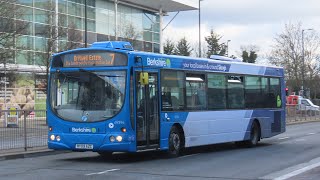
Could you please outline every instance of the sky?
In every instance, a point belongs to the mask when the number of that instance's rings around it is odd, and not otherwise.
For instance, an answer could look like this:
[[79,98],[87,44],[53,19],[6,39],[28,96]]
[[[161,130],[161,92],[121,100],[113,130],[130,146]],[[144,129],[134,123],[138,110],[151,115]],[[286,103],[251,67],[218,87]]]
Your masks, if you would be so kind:
[[[267,54],[270,50],[276,36],[284,31],[285,24],[302,22],[302,29],[312,28],[316,31],[320,31],[320,0],[203,0],[201,3],[201,39],[202,45],[205,45],[204,37],[209,36],[211,29],[222,36],[221,43],[231,40],[228,44],[229,46],[229,55],[234,55],[239,57],[240,50],[240,46],[256,45],[260,48],[259,54]],[[176,42],[184,36],[189,41],[193,48],[197,47],[199,30],[198,23],[199,14],[198,10],[190,11],[180,12],[164,31],[164,39],[170,39]],[[164,27],[171,20],[175,13],[171,13],[164,18]],[[197,2],[199,0],[191,0]]]

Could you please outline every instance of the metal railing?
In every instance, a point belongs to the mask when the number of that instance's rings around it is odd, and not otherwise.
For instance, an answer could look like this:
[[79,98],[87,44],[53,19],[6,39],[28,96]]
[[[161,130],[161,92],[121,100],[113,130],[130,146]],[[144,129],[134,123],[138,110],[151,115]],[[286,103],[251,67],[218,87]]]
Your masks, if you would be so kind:
[[47,134],[48,130],[46,120],[46,110],[0,110],[0,153],[5,152],[9,150],[16,149],[27,151],[37,147],[42,147],[46,148],[47,144]]
[[306,106],[298,105],[287,105],[286,108],[286,119],[287,123],[303,122],[310,121],[320,121],[320,111],[318,110],[311,110],[310,107]]

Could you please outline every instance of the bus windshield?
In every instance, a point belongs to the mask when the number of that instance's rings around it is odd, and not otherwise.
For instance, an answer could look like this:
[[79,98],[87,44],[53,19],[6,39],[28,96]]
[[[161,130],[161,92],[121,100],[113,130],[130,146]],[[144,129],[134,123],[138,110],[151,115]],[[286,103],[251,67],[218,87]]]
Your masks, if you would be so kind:
[[108,119],[116,115],[122,107],[124,102],[125,92],[126,71],[107,71],[94,72],[82,70],[75,72],[58,72],[51,75],[51,104],[53,112],[63,119],[76,122],[95,122]]

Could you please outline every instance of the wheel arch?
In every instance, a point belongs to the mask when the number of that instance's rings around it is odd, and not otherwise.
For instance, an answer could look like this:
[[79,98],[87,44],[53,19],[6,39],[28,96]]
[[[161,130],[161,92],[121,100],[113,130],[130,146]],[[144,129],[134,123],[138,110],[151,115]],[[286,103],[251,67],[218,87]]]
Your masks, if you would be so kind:
[[183,128],[180,123],[174,123],[171,128],[170,130],[174,127],[178,129],[181,135],[182,139],[182,144],[184,148],[185,146],[185,134]]
[[255,123],[256,122],[258,126],[259,130],[259,142],[262,136],[261,132],[262,134],[261,124],[259,120],[260,119],[255,118],[255,120],[254,118],[251,124],[252,127],[253,123]]

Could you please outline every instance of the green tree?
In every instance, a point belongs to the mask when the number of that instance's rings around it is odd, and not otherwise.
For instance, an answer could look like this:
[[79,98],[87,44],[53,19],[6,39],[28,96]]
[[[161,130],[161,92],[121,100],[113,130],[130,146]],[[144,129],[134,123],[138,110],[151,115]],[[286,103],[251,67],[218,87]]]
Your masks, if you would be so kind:
[[189,43],[187,41],[185,37],[183,37],[183,38],[179,40],[175,48],[174,53],[175,55],[190,56],[191,53],[193,49],[191,48]]
[[226,55],[226,51],[227,45],[226,47],[225,43],[220,43],[219,41],[221,40],[222,36],[214,32],[212,28],[210,34],[210,35],[206,37],[205,38],[206,43],[207,41],[208,47],[207,55],[208,59],[211,55],[219,55],[223,56]]
[[258,47],[253,45],[249,46],[241,46],[242,55],[241,56],[243,60],[243,62],[251,63],[255,63],[258,56],[257,54],[258,50]]
[[174,54],[175,45],[174,45],[173,41],[172,41],[168,39],[166,39],[164,46],[164,54],[168,54],[169,55]]

